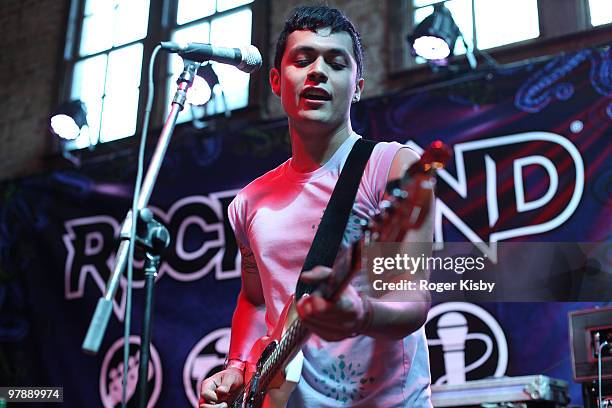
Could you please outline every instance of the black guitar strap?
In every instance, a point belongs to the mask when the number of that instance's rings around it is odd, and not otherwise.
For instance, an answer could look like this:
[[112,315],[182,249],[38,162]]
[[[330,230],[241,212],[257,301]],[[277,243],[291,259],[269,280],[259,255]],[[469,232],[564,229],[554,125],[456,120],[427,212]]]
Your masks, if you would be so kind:
[[[309,270],[318,265],[331,267],[335,261],[355,198],[362,175],[376,142],[360,138],[355,142],[342,170],[324,213],[301,271]],[[299,279],[296,288],[296,300],[306,293],[310,293],[315,289],[314,285],[306,284]]]

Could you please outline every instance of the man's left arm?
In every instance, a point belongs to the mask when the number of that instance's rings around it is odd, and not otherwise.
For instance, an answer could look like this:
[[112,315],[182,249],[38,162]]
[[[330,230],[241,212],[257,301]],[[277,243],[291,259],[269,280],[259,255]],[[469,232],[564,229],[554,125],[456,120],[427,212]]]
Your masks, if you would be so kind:
[[[370,298],[366,300],[371,304],[371,311],[372,315],[362,334],[368,335],[373,337],[402,338],[419,329],[426,321],[431,302],[429,291],[410,291],[411,301],[401,301],[395,293],[389,293],[376,298]],[[411,254],[414,244],[431,243],[433,239],[434,197],[430,197],[431,205],[421,226],[417,229],[409,230],[404,237],[400,246],[400,253]],[[408,148],[401,148],[396,154],[391,165],[388,178],[388,182],[400,179],[412,164],[419,160],[419,156],[412,150]],[[423,245],[418,245],[418,252],[422,250]]]
[[[431,302],[429,293],[425,291],[411,293],[411,301],[403,301],[393,294],[389,294],[374,298],[369,296],[359,295],[352,285],[348,285],[337,302],[330,302],[315,294],[299,300],[297,306],[301,319],[307,327],[324,339],[334,341],[359,334],[380,338],[400,339],[417,330],[425,323]],[[433,197],[431,197],[431,208],[419,229],[409,231],[402,241],[401,250],[408,253],[412,243],[431,243],[433,238]],[[419,159],[418,155],[410,149],[402,148],[396,154],[392,162],[387,181],[391,181],[401,178],[410,165]],[[301,279],[311,283],[327,278],[333,271],[329,268],[319,266],[302,274]]]

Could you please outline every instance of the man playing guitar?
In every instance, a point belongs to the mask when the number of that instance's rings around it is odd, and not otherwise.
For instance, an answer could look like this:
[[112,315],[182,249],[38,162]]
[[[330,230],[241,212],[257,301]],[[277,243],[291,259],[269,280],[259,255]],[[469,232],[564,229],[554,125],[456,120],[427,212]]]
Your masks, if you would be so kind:
[[[249,351],[256,340],[270,332],[278,322],[283,306],[294,292],[301,268],[341,169],[353,145],[360,137],[352,129],[349,115],[351,104],[359,100],[364,87],[362,46],[359,35],[352,23],[338,10],[322,6],[298,8],[287,21],[277,43],[275,62],[269,76],[272,91],[279,97],[289,120],[292,155],[289,160],[252,182],[240,192],[229,207],[229,216],[241,253],[242,287],[233,317],[230,349],[226,368],[203,381],[200,398],[200,407],[226,407],[244,385],[245,361],[249,360]],[[302,346],[303,358],[299,382],[286,385],[290,393],[288,407],[430,407],[430,379],[427,349],[423,327],[430,304],[424,293],[422,301],[404,302],[369,298],[360,288],[366,280],[359,276],[341,292],[336,301],[329,301],[315,293],[297,300],[297,311],[302,322],[313,334]],[[360,229],[358,221],[369,217],[383,199],[388,181],[401,178],[408,166],[418,160],[416,153],[398,143],[377,143],[363,174],[344,236],[347,242]],[[429,215],[420,228],[409,233],[403,241],[432,242],[432,224]],[[301,280],[312,283],[324,280],[332,273],[332,268],[316,267],[301,274]]]

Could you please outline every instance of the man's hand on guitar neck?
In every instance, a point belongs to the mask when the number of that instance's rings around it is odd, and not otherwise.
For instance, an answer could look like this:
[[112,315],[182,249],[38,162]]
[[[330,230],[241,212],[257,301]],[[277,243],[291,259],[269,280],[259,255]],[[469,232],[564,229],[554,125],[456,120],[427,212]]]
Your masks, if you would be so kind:
[[234,367],[228,367],[203,381],[201,387],[199,405],[200,408],[227,408],[229,405],[228,401],[232,401],[242,386],[244,381],[244,372]]
[[[362,333],[369,320],[369,312],[367,300],[362,299],[353,286],[349,284],[341,293],[336,302],[329,301],[324,298],[316,291],[311,295],[303,297],[296,302],[297,310],[304,325],[315,334],[327,341],[338,341]],[[315,283],[327,280],[333,272],[332,268],[318,266],[309,271],[304,271],[299,278],[306,283]]]

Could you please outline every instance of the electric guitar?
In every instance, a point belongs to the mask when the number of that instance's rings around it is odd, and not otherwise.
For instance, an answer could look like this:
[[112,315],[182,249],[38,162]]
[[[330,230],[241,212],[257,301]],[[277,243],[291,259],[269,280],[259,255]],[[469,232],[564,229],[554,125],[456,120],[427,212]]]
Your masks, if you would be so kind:
[[[402,239],[408,230],[419,228],[425,219],[430,207],[436,180],[434,170],[442,168],[450,156],[450,151],[440,140],[431,144],[419,160],[410,167],[403,178],[388,187],[388,198],[381,203],[379,213],[362,225],[363,231],[362,238],[352,244],[350,250],[351,255],[350,266],[344,270],[338,270],[325,282],[317,288],[323,297],[331,301],[335,300],[360,268],[362,248],[372,242],[395,242]],[[284,408],[298,380],[288,381],[284,374],[308,337],[309,332],[302,324],[296,309],[295,295],[292,295],[285,305],[278,322],[271,334],[262,338],[255,343],[250,352],[245,371],[245,386],[236,399],[229,405],[233,408]]]

